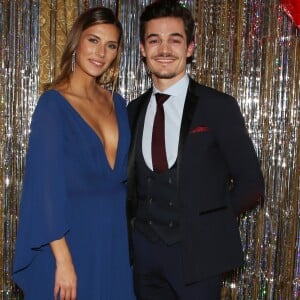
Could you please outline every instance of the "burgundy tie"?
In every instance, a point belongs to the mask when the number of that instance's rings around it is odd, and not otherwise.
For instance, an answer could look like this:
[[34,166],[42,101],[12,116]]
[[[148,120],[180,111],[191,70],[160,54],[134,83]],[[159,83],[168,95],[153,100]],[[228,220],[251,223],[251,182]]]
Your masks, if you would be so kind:
[[170,96],[166,94],[156,93],[157,108],[155,116],[153,125],[152,142],[152,156],[153,170],[156,172],[162,172],[168,169],[168,164],[166,155],[165,140],[164,112],[163,104]]

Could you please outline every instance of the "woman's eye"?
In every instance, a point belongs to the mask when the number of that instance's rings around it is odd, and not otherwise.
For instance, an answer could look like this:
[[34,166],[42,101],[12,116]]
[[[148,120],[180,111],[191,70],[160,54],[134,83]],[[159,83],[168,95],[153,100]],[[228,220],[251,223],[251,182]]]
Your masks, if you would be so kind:
[[110,44],[107,46],[111,49],[117,49],[117,45],[115,44]]
[[97,44],[97,39],[93,38],[89,38],[88,41],[95,44],[96,42]]

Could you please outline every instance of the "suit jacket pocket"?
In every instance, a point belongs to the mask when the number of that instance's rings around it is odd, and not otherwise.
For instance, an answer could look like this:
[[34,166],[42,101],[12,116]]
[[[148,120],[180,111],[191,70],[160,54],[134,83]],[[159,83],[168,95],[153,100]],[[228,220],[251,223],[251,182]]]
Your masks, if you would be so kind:
[[215,139],[214,135],[210,132],[197,132],[195,133],[189,133],[189,135],[187,137],[188,142],[190,143],[192,147],[196,147],[197,150],[200,147],[210,147],[214,145],[215,143]]
[[205,215],[208,214],[217,212],[223,210],[227,209],[227,206],[225,205],[220,207],[219,207],[204,211],[199,212],[199,216]]
[[209,230],[230,230],[237,227],[237,224],[236,219],[233,214],[229,206],[224,205],[224,206],[217,207],[209,210],[199,212],[198,219],[198,220],[199,231],[207,230],[209,227]]

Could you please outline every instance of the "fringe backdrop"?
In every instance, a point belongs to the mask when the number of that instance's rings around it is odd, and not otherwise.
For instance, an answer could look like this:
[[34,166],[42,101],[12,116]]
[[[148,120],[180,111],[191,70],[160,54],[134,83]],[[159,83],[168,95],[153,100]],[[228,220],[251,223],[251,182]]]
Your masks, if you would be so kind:
[[[260,160],[266,183],[266,196],[264,208],[259,207],[242,216],[239,220],[246,261],[245,267],[228,275],[224,282],[222,300],[280,300],[300,300],[300,190],[300,132],[299,128],[300,110],[300,33],[283,11],[278,0],[187,0],[180,2],[191,9],[197,22],[196,49],[193,62],[189,69],[190,75],[199,82],[233,95],[238,101]],[[150,82],[140,58],[138,44],[138,18],[143,8],[150,0],[113,1],[37,0],[0,0],[0,189],[0,299],[22,299],[21,293],[11,281],[12,262],[18,219],[18,210],[29,130],[30,119],[43,85],[55,76],[66,36],[75,17],[88,7],[102,5],[112,8],[120,18],[124,28],[125,41],[118,91],[130,101],[147,88]]]

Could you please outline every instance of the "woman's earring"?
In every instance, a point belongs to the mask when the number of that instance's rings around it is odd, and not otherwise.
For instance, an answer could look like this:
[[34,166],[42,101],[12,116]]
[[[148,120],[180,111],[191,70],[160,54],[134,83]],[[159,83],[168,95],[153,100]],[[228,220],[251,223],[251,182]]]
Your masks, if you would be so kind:
[[71,67],[72,72],[74,73],[75,71],[76,55],[76,51],[75,50],[72,54]]

